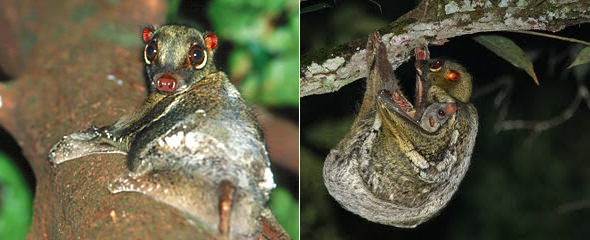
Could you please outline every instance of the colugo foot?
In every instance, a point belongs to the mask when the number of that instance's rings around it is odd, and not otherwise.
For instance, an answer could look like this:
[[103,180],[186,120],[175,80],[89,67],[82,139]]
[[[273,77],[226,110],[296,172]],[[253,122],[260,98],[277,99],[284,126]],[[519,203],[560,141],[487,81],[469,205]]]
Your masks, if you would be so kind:
[[48,156],[51,163],[56,165],[74,159],[94,154],[99,154],[116,153],[125,155],[128,153],[116,147],[107,143],[103,138],[111,134],[106,131],[106,130],[98,128],[94,126],[91,126],[84,130],[65,136],[51,148]]
[[231,211],[233,196],[235,192],[235,186],[229,181],[222,181],[220,185],[221,191],[220,201],[219,205],[220,217],[220,221],[218,227],[220,234],[227,237],[229,234],[230,227]]
[[155,200],[166,203],[185,213],[197,223],[200,227],[219,232],[222,236],[229,237],[232,232],[250,233],[258,231],[258,224],[250,219],[257,216],[261,210],[257,205],[256,199],[244,194],[238,194],[234,184],[228,180],[216,182],[199,175],[188,173],[183,170],[156,170],[141,174],[129,172],[122,175],[109,184],[108,188],[111,193],[116,194],[128,192],[141,193]]

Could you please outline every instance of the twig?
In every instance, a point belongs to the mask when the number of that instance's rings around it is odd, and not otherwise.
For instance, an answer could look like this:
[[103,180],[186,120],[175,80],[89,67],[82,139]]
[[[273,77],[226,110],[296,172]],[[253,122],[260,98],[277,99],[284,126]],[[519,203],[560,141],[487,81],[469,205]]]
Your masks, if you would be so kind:
[[509,96],[512,89],[512,82],[506,79],[502,79],[477,90],[476,94],[474,94],[474,98],[489,94],[490,93],[497,89],[501,89],[495,99],[495,107],[499,108],[498,119],[495,125],[495,132],[518,130],[532,130],[531,134],[528,138],[529,140],[537,136],[541,133],[562,124],[572,118],[582,102],[584,100],[589,110],[590,108],[590,93],[586,85],[584,85],[582,81],[578,81],[578,88],[576,94],[571,102],[560,114],[545,120],[536,121],[528,120],[506,120],[510,98]]
[[542,132],[559,125],[568,120],[572,118],[575,112],[582,101],[582,97],[578,92],[570,104],[563,112],[556,116],[546,120],[539,121],[517,120],[508,120],[498,123],[497,131],[502,131],[524,129],[532,130],[536,132]]
[[531,31],[521,30],[512,30],[508,32],[512,32],[525,34],[541,36],[544,37],[557,39],[570,42],[579,43],[590,46],[590,42],[585,41],[577,39],[565,37],[560,36],[551,34],[544,33]]
[[581,201],[576,201],[563,204],[559,206],[558,206],[557,210],[559,214],[563,214],[578,210],[585,209],[590,209],[590,200],[579,200]]

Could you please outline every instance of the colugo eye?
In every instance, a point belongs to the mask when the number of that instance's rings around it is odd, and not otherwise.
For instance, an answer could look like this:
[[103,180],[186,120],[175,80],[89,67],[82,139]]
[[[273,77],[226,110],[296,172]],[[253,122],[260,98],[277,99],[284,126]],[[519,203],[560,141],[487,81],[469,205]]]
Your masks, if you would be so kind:
[[446,73],[445,78],[450,81],[456,81],[460,79],[460,73],[455,71],[448,71],[450,72]]
[[155,61],[158,54],[158,47],[156,42],[155,41],[151,41],[150,43],[146,45],[144,55],[144,60],[145,60],[147,64],[151,64]]
[[430,71],[433,72],[437,72],[441,70],[444,64],[442,60],[437,60],[433,62],[430,66]]
[[202,68],[206,65],[207,59],[207,55],[206,51],[197,44],[193,44],[195,45],[192,45],[188,52],[188,61],[191,66],[197,69],[201,69]]

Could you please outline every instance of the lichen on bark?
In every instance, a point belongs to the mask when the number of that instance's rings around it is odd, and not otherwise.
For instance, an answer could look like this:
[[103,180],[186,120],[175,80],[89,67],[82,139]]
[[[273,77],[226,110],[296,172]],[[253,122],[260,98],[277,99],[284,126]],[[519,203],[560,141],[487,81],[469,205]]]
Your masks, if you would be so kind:
[[[388,58],[395,69],[410,58],[414,48],[427,44],[438,44],[454,37],[484,32],[519,30],[545,30],[554,32],[573,25],[590,22],[590,0],[556,1],[502,1],[496,4],[486,0],[474,1],[424,0],[418,6],[390,24],[376,31],[380,32],[388,50]],[[366,40],[360,39],[331,48],[305,54],[302,58],[300,69],[300,97],[316,94],[322,94],[336,91],[342,87],[356,80],[366,77],[367,73],[365,57],[366,53],[365,49]],[[327,66],[336,59],[344,59],[337,69],[332,69]]]

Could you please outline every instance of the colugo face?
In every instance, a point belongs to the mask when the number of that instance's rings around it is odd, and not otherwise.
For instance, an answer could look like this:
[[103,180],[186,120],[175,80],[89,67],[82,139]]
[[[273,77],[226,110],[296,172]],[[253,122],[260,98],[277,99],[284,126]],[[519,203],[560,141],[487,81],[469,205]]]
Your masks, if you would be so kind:
[[434,102],[425,108],[424,112],[419,122],[421,127],[428,132],[432,133],[438,130],[442,126],[455,114],[457,110],[457,105],[454,103]]
[[431,86],[438,86],[446,91],[451,96],[464,103],[468,102],[472,91],[472,77],[463,66],[451,60],[442,58],[436,59],[417,61],[417,71],[423,80],[425,85],[424,88],[427,89]]
[[193,83],[201,79],[210,73],[215,71],[213,60],[214,51],[217,46],[217,39],[216,35],[210,33],[204,34],[193,28],[179,25],[165,25],[155,29],[150,27],[145,27],[142,33],[142,38],[145,43],[143,55],[145,63],[149,84],[150,92],[156,91],[160,93],[169,94],[182,91],[186,89]]
[[[456,101],[444,90],[437,86],[431,86],[425,95],[428,104],[423,109],[419,110],[419,114],[411,116],[404,110],[400,106],[400,101],[396,101],[395,94],[392,98],[388,91],[381,91],[377,96],[378,108],[378,112],[384,123],[385,128],[399,136],[406,136],[404,142],[412,142],[414,145],[420,142],[431,141],[435,142],[430,146],[441,146],[445,144],[448,139],[444,140],[438,139],[433,141],[432,138],[447,136],[453,130],[456,122],[456,113],[458,109]],[[406,99],[401,106],[410,104]]]

